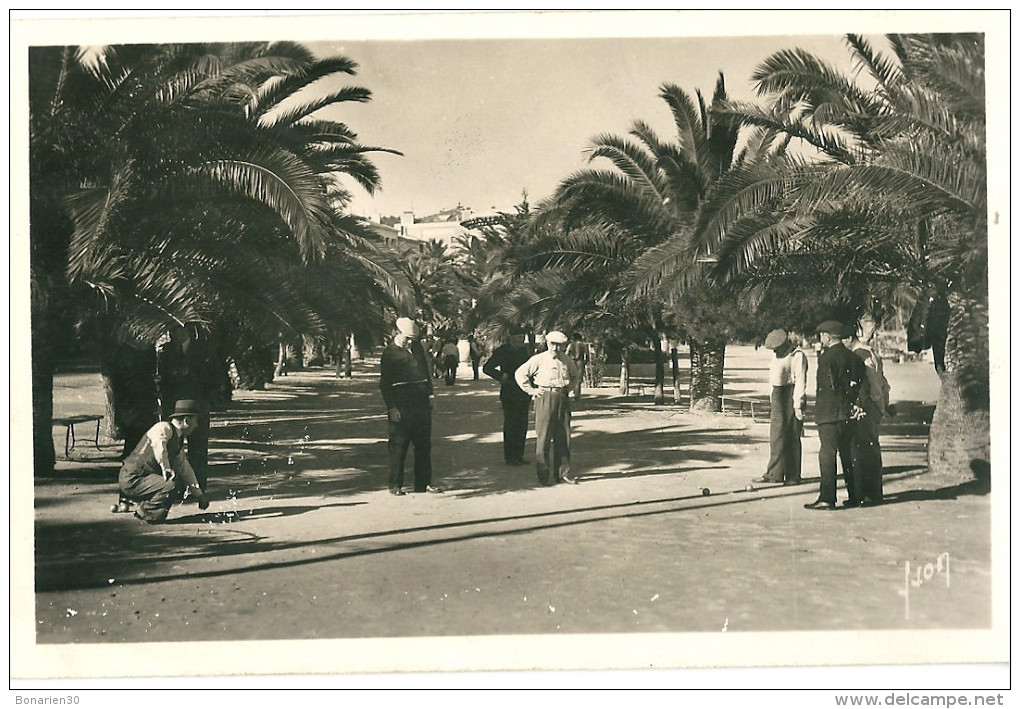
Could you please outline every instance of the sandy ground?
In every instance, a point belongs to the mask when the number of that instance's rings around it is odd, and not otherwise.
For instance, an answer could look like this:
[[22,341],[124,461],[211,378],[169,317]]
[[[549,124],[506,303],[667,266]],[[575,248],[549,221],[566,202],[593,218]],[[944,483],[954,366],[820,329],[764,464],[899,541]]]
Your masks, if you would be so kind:
[[[444,494],[393,496],[386,492],[385,428],[374,360],[359,362],[353,379],[336,379],[328,369],[293,373],[260,392],[238,392],[228,409],[214,414],[211,448],[211,508],[202,514],[193,504],[173,508],[168,525],[154,527],[108,509],[116,497],[117,444],[101,439],[99,452],[81,434],[70,460],[63,460],[63,430],[54,429],[59,461],[54,475],[35,480],[35,640],[39,645],[209,641],[617,634],[656,634],[797,631],[981,630],[992,627],[992,546],[990,496],[968,486],[940,488],[925,473],[926,432],[939,382],[927,362],[889,363],[887,373],[900,414],[883,428],[886,505],[820,513],[802,508],[817,497],[817,431],[809,424],[804,441],[804,483],[794,487],[750,486],[768,458],[768,423],[734,415],[693,416],[674,406],[653,406],[649,394],[620,397],[612,386],[586,391],[574,410],[572,450],[581,485],[538,488],[533,468],[503,465],[497,383],[471,380],[466,366],[453,388],[439,384],[434,423],[434,469]],[[728,393],[765,397],[765,352],[735,347],[727,355]],[[58,378],[55,414],[96,411],[96,374],[73,374]],[[523,662],[538,667],[573,667],[572,657],[535,657]],[[450,657],[432,662],[470,665],[470,659]],[[760,648],[762,664],[773,661],[768,644]]]

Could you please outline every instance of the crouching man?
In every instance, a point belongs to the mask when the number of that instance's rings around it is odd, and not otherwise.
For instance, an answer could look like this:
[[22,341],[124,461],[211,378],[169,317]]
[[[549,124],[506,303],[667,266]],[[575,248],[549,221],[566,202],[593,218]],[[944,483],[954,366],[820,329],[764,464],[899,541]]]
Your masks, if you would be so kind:
[[209,503],[185,454],[184,439],[198,427],[200,411],[197,401],[179,400],[168,422],[158,422],[151,427],[124,461],[119,474],[119,485],[123,498],[139,504],[134,515],[150,524],[159,524],[164,522],[172,505],[187,497],[196,496],[201,510],[208,509]]

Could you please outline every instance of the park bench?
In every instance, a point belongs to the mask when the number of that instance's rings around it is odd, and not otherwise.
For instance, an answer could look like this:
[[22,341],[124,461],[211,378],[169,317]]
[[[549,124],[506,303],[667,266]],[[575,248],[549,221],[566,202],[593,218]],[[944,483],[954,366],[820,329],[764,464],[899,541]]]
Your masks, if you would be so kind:
[[770,401],[745,397],[723,396],[721,399],[721,408],[723,413],[734,413],[740,416],[744,416],[745,412],[749,414],[753,421],[768,421],[770,416],[771,406]]
[[70,450],[74,448],[76,441],[74,427],[76,424],[87,423],[94,421],[96,425],[95,445],[97,450],[101,450],[99,443],[100,427],[101,422],[104,417],[101,415],[82,414],[64,417],[53,417],[53,425],[66,427],[65,436],[65,458],[69,457]]

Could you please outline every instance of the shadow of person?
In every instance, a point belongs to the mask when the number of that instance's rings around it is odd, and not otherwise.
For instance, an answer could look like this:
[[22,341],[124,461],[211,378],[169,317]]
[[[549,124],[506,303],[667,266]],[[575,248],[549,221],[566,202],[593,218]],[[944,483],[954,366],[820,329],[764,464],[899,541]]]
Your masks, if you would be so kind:
[[368,504],[364,502],[351,502],[320,505],[302,505],[263,507],[244,509],[197,513],[169,519],[164,523],[168,525],[177,524],[221,524],[234,523],[250,520],[288,517],[333,507],[353,507]]
[[921,501],[946,500],[955,500],[962,496],[972,495],[977,496],[987,495],[991,490],[987,480],[976,479],[945,487],[929,490],[908,490],[903,492],[886,494],[883,499],[882,505]]

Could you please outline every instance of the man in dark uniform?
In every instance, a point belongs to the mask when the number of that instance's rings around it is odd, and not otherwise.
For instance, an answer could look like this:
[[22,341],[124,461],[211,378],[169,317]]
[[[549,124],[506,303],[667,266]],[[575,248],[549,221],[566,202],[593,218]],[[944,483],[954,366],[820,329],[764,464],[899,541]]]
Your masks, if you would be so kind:
[[818,360],[815,416],[820,439],[819,462],[821,481],[818,499],[804,508],[819,510],[834,510],[836,505],[836,458],[838,453],[849,499],[843,504],[849,506],[859,506],[861,490],[854,468],[853,451],[856,420],[862,412],[858,403],[860,391],[865,374],[863,361],[844,347],[841,338],[846,326],[836,321],[826,321],[817,326],[823,349]]
[[500,396],[504,417],[503,424],[503,447],[505,462],[509,465],[517,466],[530,464],[524,457],[525,442],[527,434],[531,395],[523,391],[515,379],[515,371],[529,359],[529,353],[523,342],[509,339],[493,351],[483,367],[483,373],[501,383]]
[[434,396],[430,362],[418,338],[419,328],[410,318],[399,318],[396,322],[396,332],[391,343],[382,352],[380,368],[380,386],[387,409],[388,429],[389,491],[395,495],[403,495],[404,465],[409,445],[414,445],[414,492],[440,492],[438,487],[432,485],[431,449],[432,403]]

